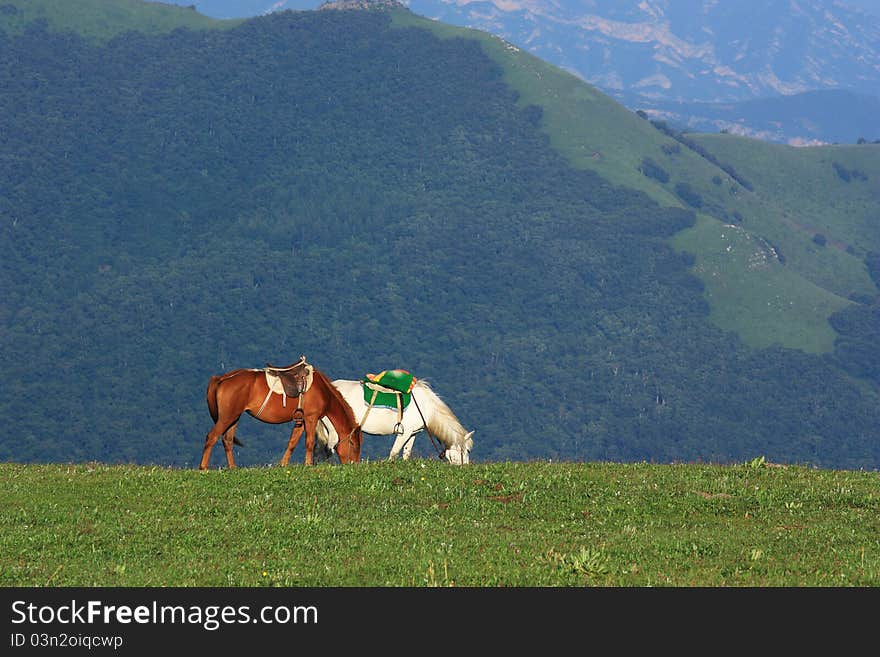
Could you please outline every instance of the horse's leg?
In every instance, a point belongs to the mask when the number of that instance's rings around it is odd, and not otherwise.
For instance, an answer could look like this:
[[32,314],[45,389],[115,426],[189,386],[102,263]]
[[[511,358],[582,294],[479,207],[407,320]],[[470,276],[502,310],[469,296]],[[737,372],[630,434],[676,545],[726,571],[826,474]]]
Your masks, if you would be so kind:
[[415,438],[415,434],[410,434],[408,438],[404,441],[403,452],[403,460],[409,460],[411,455],[412,450],[414,445]]
[[199,468],[201,470],[207,470],[210,458],[210,453],[214,445],[219,438],[221,434],[216,431],[217,424],[210,430],[206,436],[206,440]]
[[233,452],[233,445],[238,422],[236,420],[227,430],[222,439],[223,445],[225,452],[228,466],[231,470],[236,467]]
[[306,448],[305,464],[309,465],[313,465],[313,457],[315,440],[316,426],[318,421],[318,417],[305,417]]
[[293,451],[296,447],[303,432],[304,428],[303,424],[294,423],[286,450],[283,455],[279,465],[283,466],[287,466],[291,457]]
[[[211,451],[214,445],[220,437],[224,435],[229,428],[237,423],[238,416],[231,422],[226,418],[221,417],[217,420],[212,428],[207,434],[202,457],[199,468],[201,470],[206,470],[209,464]],[[230,444],[232,439],[230,437]]]
[[[389,454],[388,460],[394,460],[400,452],[412,434],[408,431],[405,430],[403,434],[398,434],[392,447]],[[404,451],[404,459],[408,459],[409,457],[408,451]]]

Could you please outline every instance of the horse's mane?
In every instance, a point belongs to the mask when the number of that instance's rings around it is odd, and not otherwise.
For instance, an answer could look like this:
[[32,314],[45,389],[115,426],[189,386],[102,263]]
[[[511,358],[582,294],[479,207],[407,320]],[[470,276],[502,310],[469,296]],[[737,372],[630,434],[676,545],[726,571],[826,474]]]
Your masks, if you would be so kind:
[[454,413],[450,408],[431,387],[430,383],[424,379],[419,379],[414,387],[413,392],[418,391],[424,392],[432,401],[432,412],[426,412],[425,419],[428,425],[428,429],[433,433],[444,443],[446,447],[461,446],[464,437],[468,432]]
[[313,372],[314,377],[318,378],[331,396],[343,410],[352,427],[357,426],[357,421],[351,407],[338,389],[332,383],[328,377],[323,372],[314,367]]

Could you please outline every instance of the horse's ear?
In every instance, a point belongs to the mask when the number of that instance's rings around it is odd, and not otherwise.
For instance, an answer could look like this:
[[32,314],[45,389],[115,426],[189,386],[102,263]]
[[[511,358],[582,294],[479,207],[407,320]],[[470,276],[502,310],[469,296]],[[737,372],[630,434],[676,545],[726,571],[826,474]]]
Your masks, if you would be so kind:
[[473,441],[472,437],[474,433],[474,430],[469,431],[464,437],[464,441],[467,446],[468,450],[472,449],[473,445]]

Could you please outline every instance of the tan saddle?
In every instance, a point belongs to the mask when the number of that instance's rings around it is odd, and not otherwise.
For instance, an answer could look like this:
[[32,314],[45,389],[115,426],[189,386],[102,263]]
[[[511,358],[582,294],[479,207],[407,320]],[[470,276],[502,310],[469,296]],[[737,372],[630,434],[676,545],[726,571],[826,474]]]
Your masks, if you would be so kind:
[[296,426],[302,426],[303,422],[302,398],[305,392],[312,386],[314,367],[306,362],[304,354],[297,362],[285,367],[275,366],[269,363],[264,370],[268,391],[262,404],[254,416],[259,418],[273,393],[281,395],[284,408],[287,404],[287,397],[298,397],[297,407],[292,414],[292,418]]
[[268,384],[271,391],[285,396],[284,404],[286,407],[286,397],[303,395],[310,387],[313,379],[313,366],[307,363],[304,354],[297,362],[285,367],[274,366],[268,362],[265,370]]

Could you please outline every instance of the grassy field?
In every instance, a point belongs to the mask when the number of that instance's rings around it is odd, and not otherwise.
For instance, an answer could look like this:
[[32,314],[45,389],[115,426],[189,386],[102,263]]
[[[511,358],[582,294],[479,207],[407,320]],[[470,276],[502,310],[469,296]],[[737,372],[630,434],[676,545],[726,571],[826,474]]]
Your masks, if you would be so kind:
[[506,462],[455,467],[433,460],[363,462],[359,464],[226,469],[204,472],[156,467],[89,463],[40,465],[0,464],[0,586],[198,586],[569,587],[871,587],[880,585],[880,473],[772,466],[759,459],[741,465]]
[[830,315],[851,303],[847,300],[809,281],[790,267],[782,265],[772,251],[769,242],[754,233],[737,226],[723,224],[701,213],[695,226],[680,232],[672,240],[676,248],[696,255],[693,271],[705,284],[705,297],[711,308],[710,318],[717,326],[736,333],[749,345],[756,348],[766,348],[775,344],[812,353],[832,352],[837,334],[827,320]]
[[[880,250],[880,233],[877,229],[877,218],[880,211],[880,144],[844,145],[798,148],[721,134],[694,136],[695,140],[719,159],[731,165],[746,178],[754,182],[754,196],[759,203],[744,218],[744,226],[769,239],[786,254],[787,265],[812,282],[844,298],[851,294],[874,295],[876,291],[863,263],[866,252]],[[824,245],[817,245],[813,240],[818,233],[828,240]]]

